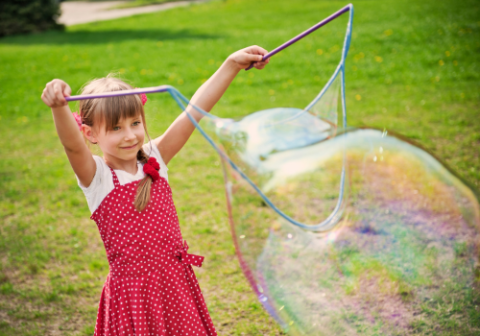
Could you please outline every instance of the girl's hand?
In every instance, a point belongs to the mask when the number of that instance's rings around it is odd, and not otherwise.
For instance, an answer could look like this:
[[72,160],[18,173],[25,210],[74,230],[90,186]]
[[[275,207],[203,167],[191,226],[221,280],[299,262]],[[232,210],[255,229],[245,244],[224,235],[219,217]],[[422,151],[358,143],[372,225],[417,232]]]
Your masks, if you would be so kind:
[[252,46],[242,49],[230,55],[226,60],[235,65],[240,69],[245,69],[249,67],[253,62],[256,69],[262,69],[269,63],[270,59],[262,61],[264,55],[268,54],[267,50],[266,50],[258,46]]
[[55,79],[48,83],[43,91],[41,98],[48,107],[52,108],[61,107],[67,105],[68,103],[65,98],[71,95],[71,89],[67,83],[59,79]]

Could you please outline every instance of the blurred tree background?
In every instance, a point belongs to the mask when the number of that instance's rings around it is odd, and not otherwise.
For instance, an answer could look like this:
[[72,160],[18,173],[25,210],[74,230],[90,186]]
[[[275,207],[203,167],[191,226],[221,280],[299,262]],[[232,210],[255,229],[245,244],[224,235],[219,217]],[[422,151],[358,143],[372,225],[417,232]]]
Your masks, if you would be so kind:
[[60,14],[59,2],[56,0],[2,0],[0,3],[0,37],[5,36],[23,33],[39,32],[51,29],[63,29],[62,25],[56,23],[56,20]]

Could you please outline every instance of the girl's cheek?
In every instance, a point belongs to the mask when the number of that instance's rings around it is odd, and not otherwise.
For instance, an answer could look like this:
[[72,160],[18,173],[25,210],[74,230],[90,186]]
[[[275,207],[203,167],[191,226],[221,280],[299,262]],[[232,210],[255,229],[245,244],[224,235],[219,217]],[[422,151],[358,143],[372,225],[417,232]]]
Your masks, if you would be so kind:
[[139,139],[143,139],[145,136],[145,132],[143,130],[139,130],[141,131],[136,132],[136,134]]
[[124,132],[120,131],[119,132],[115,132],[112,137],[112,141],[115,142],[121,141],[124,136],[125,136]]

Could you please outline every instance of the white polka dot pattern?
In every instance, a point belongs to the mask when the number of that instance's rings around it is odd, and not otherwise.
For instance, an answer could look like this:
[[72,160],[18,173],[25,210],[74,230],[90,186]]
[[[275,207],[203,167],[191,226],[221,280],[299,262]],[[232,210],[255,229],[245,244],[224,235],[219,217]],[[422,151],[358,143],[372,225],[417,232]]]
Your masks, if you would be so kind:
[[94,336],[186,336],[217,335],[191,265],[201,266],[203,257],[187,253],[188,245],[183,241],[170,187],[163,177],[152,184],[150,203],[142,212],[138,212],[133,205],[138,181],[121,186],[116,175],[112,169],[113,180],[115,187],[92,215],[91,219],[96,222],[107,253],[110,268],[110,272],[104,285],[99,307]]

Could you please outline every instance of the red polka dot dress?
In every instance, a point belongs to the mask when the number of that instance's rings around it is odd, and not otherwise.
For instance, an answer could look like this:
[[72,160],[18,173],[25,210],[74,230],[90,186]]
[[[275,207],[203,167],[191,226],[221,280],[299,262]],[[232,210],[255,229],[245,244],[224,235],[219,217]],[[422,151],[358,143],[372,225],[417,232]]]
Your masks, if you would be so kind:
[[177,214],[173,203],[171,190],[166,180],[162,177],[152,183],[150,202],[144,210],[139,213],[133,206],[138,181],[121,186],[115,173],[112,169],[114,187],[90,218],[96,222],[107,253],[110,268],[110,272],[104,285],[100,301],[94,336],[184,336],[217,335],[191,265],[201,266],[203,257],[187,253],[188,247],[182,238]]

